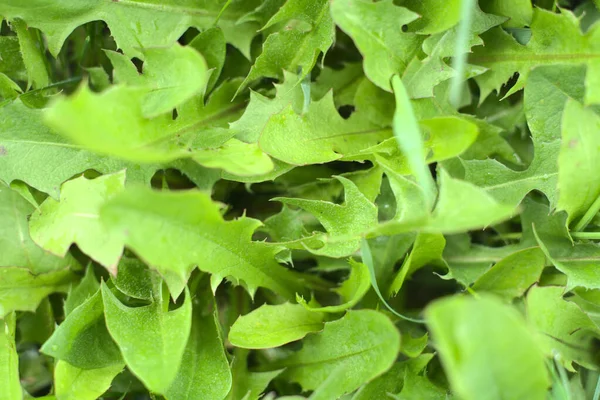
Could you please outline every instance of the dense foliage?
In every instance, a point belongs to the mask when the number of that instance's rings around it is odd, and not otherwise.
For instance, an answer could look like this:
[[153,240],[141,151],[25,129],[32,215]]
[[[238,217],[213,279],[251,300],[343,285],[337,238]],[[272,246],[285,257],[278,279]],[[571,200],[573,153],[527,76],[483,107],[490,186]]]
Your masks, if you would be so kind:
[[600,395],[600,215],[600,1],[491,0],[0,0],[0,400],[41,398],[62,400],[125,399],[346,399],[598,399]]

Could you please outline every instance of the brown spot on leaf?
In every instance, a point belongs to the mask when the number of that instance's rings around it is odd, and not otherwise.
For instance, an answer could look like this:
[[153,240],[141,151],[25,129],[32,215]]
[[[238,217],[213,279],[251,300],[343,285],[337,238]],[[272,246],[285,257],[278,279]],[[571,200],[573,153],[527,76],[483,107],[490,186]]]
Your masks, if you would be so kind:
[[0,146],[0,156],[5,156],[7,154],[7,150],[6,147],[2,146]]
[[571,139],[573,140],[570,140],[568,144],[569,148],[575,148],[579,143],[580,142],[576,139]]

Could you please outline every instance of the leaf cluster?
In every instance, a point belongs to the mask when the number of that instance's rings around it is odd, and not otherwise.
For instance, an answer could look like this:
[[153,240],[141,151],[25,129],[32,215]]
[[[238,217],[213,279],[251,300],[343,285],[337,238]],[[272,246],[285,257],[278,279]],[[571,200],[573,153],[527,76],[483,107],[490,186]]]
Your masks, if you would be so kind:
[[595,399],[600,399],[600,86],[600,1],[535,0],[0,0],[0,400],[44,399],[49,400],[140,399],[183,400],[330,399]]

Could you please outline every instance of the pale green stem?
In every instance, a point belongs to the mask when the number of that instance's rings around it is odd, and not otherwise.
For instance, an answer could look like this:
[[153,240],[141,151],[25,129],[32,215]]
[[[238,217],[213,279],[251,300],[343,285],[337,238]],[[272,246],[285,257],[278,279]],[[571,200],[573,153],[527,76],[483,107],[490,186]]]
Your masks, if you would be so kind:
[[583,216],[578,222],[574,228],[575,231],[583,231],[593,218],[600,210],[600,195],[594,202]]
[[594,393],[593,398],[593,400],[600,400],[600,374],[599,374],[597,382]]
[[227,0],[227,1],[222,8],[216,18],[213,24],[213,26],[216,26],[218,22],[222,15],[229,6],[231,4],[232,0]]
[[461,5],[461,19],[459,24],[455,50],[452,66],[456,73],[452,81],[450,93],[450,103],[455,107],[459,106],[462,94],[463,82],[465,78],[465,74],[467,59],[467,53],[469,41],[472,15],[472,11],[475,6],[475,0],[462,0]]

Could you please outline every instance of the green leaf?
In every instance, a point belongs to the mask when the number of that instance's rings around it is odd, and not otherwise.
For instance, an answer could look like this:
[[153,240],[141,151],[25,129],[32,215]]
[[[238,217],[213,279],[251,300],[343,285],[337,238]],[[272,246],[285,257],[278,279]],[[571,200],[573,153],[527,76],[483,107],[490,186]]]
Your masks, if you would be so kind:
[[243,348],[256,349],[271,348],[280,346],[293,341],[301,339],[309,333],[322,331],[324,315],[318,312],[312,312],[299,304],[284,303],[279,305],[264,305],[248,314],[238,318],[229,331],[229,340],[234,346]]
[[120,83],[124,83],[131,86],[138,86],[150,89],[141,101],[142,116],[146,118],[152,118],[168,112],[205,89],[209,78],[207,63],[200,53],[192,46],[185,46],[175,45],[168,48],[144,49],[145,58],[142,74],[138,75],[136,68],[125,56],[119,53],[107,51],[106,54],[113,63],[114,69],[113,73],[116,80]]
[[402,33],[402,26],[417,19],[418,15],[405,8],[395,6],[391,0],[387,0],[374,3],[364,0],[333,0],[331,7],[331,14],[336,24],[353,39],[364,58],[363,68],[368,79],[384,90],[392,92],[391,82],[392,75],[401,75],[407,67],[410,61],[419,52],[422,41],[421,37],[413,33]]
[[534,283],[538,282],[545,265],[545,257],[543,253],[538,247],[518,251],[504,258],[487,271],[476,280],[472,288],[475,292],[482,291],[492,293],[509,300],[522,296]]
[[14,36],[3,36],[0,37],[0,71],[12,80],[16,80],[27,81],[28,77],[25,68],[19,45],[18,37]]
[[355,97],[359,90],[358,89],[364,82],[371,83],[364,78],[364,74],[360,63],[346,63],[340,71],[326,66],[322,69],[318,77],[311,87],[311,96],[313,100],[318,100],[324,97],[329,91],[333,91],[334,101],[337,107],[344,105],[353,104],[360,98]]
[[312,200],[288,198],[274,198],[273,200],[279,201],[285,204],[299,207],[313,214],[325,228],[328,234],[324,246],[319,248],[306,248],[314,254],[325,255],[331,257],[341,257],[348,256],[355,252],[360,245],[360,235],[376,225],[377,219],[377,210],[374,204],[365,197],[354,183],[346,178],[339,176],[335,178],[343,184],[345,201],[342,205],[319,200]]
[[[279,250],[263,243],[251,241],[252,232],[260,225],[259,221],[244,217],[234,221],[224,221],[217,204],[213,202],[208,194],[198,191],[174,192],[160,192],[139,188],[126,191],[109,201],[101,210],[101,220],[133,250],[143,260],[165,278],[174,297],[180,294],[192,270],[197,266],[202,270],[212,274],[211,280],[214,291],[224,278],[229,278],[242,285],[253,295],[257,287],[266,287],[283,296],[289,298],[297,291],[301,292],[300,283],[294,274],[277,263],[273,257]],[[206,263],[205,254],[212,254],[212,262]]]
[[11,100],[16,98],[20,94],[22,93],[22,89],[16,83],[3,73],[0,72],[0,97]]
[[361,150],[368,148],[391,136],[390,129],[383,129],[375,125],[358,113],[354,114],[348,119],[343,119],[336,110],[331,91],[320,100],[312,102],[306,114],[300,115],[294,111],[293,106],[289,106],[282,111],[270,117],[263,129],[260,138],[259,144],[262,150],[273,157],[290,164],[297,165],[303,165],[330,162],[346,156],[356,155],[360,157]]
[[295,72],[299,70],[302,77],[308,75],[314,66],[320,53],[325,53],[333,43],[334,37],[334,25],[330,15],[328,0],[288,0],[262,29],[267,28],[276,24],[286,22],[292,19],[304,23],[295,25],[291,23],[285,28],[268,36],[263,45],[263,49],[240,88],[244,87],[250,82],[261,77],[277,78],[282,76],[283,71]]
[[97,280],[92,266],[88,265],[86,269],[85,275],[81,281],[75,286],[71,286],[67,298],[64,303],[64,311],[66,317],[79,306],[85,302],[96,293],[100,287],[100,285]]
[[[18,180],[22,180],[29,185],[58,199],[60,185],[75,175],[90,169],[103,173],[115,172],[127,168],[129,181],[149,182],[156,169],[151,166],[144,167],[97,155],[69,142],[49,129],[43,124],[42,111],[26,107],[21,101],[17,100],[0,107],[0,179],[8,183]],[[130,111],[120,106],[124,113]],[[81,117],[81,111],[76,113]],[[103,138],[106,132],[102,131]]]
[[438,202],[433,212],[431,220],[428,225],[427,230],[448,233],[486,227],[490,225],[507,219],[515,214],[514,206],[501,203],[497,201],[488,194],[477,187],[463,181],[451,178],[442,168],[439,172],[440,180],[440,192]]
[[433,357],[433,354],[423,354],[409,360],[398,362],[389,370],[386,373],[370,382],[358,390],[351,400],[367,400],[377,398],[384,398],[390,394],[399,392],[402,388],[405,379],[407,375],[413,376],[423,371],[427,366]]
[[224,65],[226,57],[226,41],[222,30],[218,27],[214,27],[203,31],[199,34],[187,45],[197,50],[204,58],[209,69],[210,77],[208,81],[206,90],[209,92],[214,88],[218,80]]
[[0,320],[0,387],[2,387],[2,391],[0,394],[0,399],[5,400],[17,400],[22,399],[23,395],[19,379],[19,358],[17,352],[15,341],[15,334],[16,318],[14,313],[9,313]]
[[179,308],[173,311],[168,311],[168,304],[163,303],[162,293],[156,293],[153,302],[149,305],[135,308],[128,307],[119,301],[106,284],[102,284],[101,289],[105,312],[106,326],[117,344],[129,369],[144,383],[147,388],[156,393],[165,393],[176,378],[190,333],[192,318],[192,311],[190,295],[186,290],[185,299]]
[[165,396],[169,399],[223,399],[230,390],[232,383],[232,377],[219,329],[217,312],[205,316],[196,307],[193,311],[193,317],[191,331],[177,376],[167,391]]
[[[47,35],[49,49],[53,55],[57,56],[65,40],[77,26],[96,20],[105,20],[119,48],[123,49],[125,54],[138,57],[143,57],[143,48],[162,47],[170,45],[178,39],[189,26],[204,29],[210,27],[220,13],[219,25],[224,31],[227,41],[233,44],[246,54],[249,54],[249,45],[258,26],[252,22],[246,22],[236,26],[239,16],[248,13],[258,6],[258,1],[236,1],[221,14],[223,5],[218,2],[207,1],[182,3],[174,0],[167,0],[160,3],[121,0],[108,2],[99,0],[78,0],[63,4],[48,0],[40,0],[33,4],[24,4],[17,0],[9,0],[0,5],[0,15],[10,19],[21,18],[31,27],[38,28]],[[44,8],[44,13],[38,13],[40,7]]]
[[110,235],[106,229],[101,224],[99,218],[100,207],[108,200],[124,189],[125,177],[125,170],[111,175],[105,175],[92,180],[81,177],[67,182],[62,186],[60,203],[51,198],[46,199],[38,209],[32,215],[30,221],[31,236],[36,243],[49,252],[64,257],[67,253],[71,245],[75,243],[83,252],[115,274],[117,264],[123,250],[123,243],[115,237]]
[[423,0],[425,1],[412,3],[405,1],[401,3],[419,15],[421,17],[409,25],[410,29],[416,31],[421,34],[432,34],[445,31],[458,23],[460,19],[460,1],[456,0],[447,1],[437,0]]
[[461,296],[455,296],[432,303],[426,310],[427,323],[454,393],[464,399],[493,399],[512,398],[545,399],[549,381],[545,367],[544,356],[537,341],[517,311],[495,299],[485,297],[478,299]]
[[26,24],[18,18],[10,22],[13,29],[17,34],[21,53],[27,72],[28,78],[28,86],[29,88],[32,84],[34,88],[43,88],[49,85],[50,81],[43,52],[45,51],[42,44],[37,36],[35,32],[29,30]]
[[116,278],[112,278],[112,280],[118,290],[130,297],[151,301],[153,297],[153,293],[157,292],[162,282],[159,275],[154,271],[150,270],[144,263],[137,259],[133,258],[123,257],[120,261]]
[[298,302],[308,310],[316,312],[322,312],[337,313],[353,307],[360,301],[367,292],[371,286],[369,271],[367,266],[362,263],[357,262],[352,259],[348,259],[351,269],[349,277],[345,280],[339,288],[333,290],[340,295],[344,302],[343,304],[321,307],[317,306],[313,306],[305,301],[302,297],[297,296]]
[[[595,266],[600,258],[600,249],[593,243],[581,243],[573,245],[572,241],[569,238],[567,232],[556,227],[557,224],[565,224],[565,218],[564,214],[552,219],[553,226],[545,227],[534,225],[534,233],[540,247],[553,265],[560,271],[566,275],[568,279],[566,289],[570,290],[575,287],[579,286],[590,289],[600,289],[600,272]],[[552,232],[552,228],[557,229]]]
[[71,367],[85,370],[118,366],[123,367],[123,359],[120,351],[108,332],[104,318],[103,293],[98,289],[93,296],[89,298],[69,314],[64,322],[60,324],[51,337],[41,348],[41,352],[60,360],[66,361]]
[[172,135],[168,128],[172,116],[166,114],[153,119],[144,118],[142,106],[151,90],[144,86],[114,86],[99,94],[93,93],[85,84],[73,95],[68,98],[60,98],[45,114],[47,124],[62,135],[77,144],[92,151],[138,162],[168,162],[185,156],[183,146],[168,140]]
[[0,316],[4,316],[13,311],[29,311],[34,312],[42,300],[50,294],[59,292],[66,293],[71,285],[76,279],[76,275],[68,268],[61,269],[50,272],[33,275],[27,268],[7,267],[2,267],[0,270]]
[[563,115],[563,111],[568,98],[582,101],[584,71],[581,67],[567,66],[563,67],[541,67],[534,70],[529,77],[527,86],[525,90],[525,110],[534,146],[534,159],[525,171],[517,171],[509,168],[495,160],[477,160],[461,161],[461,168],[464,172],[462,178],[484,189],[498,200],[508,204],[517,205],[529,191],[536,189],[542,191],[549,199],[553,206],[556,200],[556,188],[558,176],[558,157],[560,146],[561,119]]
[[[280,363],[282,367],[287,367],[282,376],[300,384],[304,390],[313,390],[326,380],[329,374],[339,368],[344,374],[340,373],[337,388],[338,396],[355,390],[363,384],[382,374],[392,366],[400,349],[400,335],[396,328],[388,318],[382,314],[372,310],[361,310],[359,311],[350,311],[342,318],[336,321],[326,323],[323,332],[309,336],[304,341],[302,349]],[[344,342],[344,346],[337,345]]]
[[32,274],[36,274],[60,270],[78,265],[76,261],[70,256],[63,259],[48,253],[36,245],[30,236],[27,220],[28,216],[34,211],[34,207],[23,197],[0,182],[0,267],[22,267]]
[[600,140],[597,135],[600,131],[600,117],[591,110],[585,109],[576,101],[569,99],[565,106],[562,123],[562,139],[558,161],[558,185],[557,189],[559,193],[557,206],[558,210],[564,210],[568,213],[567,224],[585,213],[600,195],[600,181],[595,173],[599,167],[596,155],[590,150],[600,148]]
[[535,286],[527,292],[526,303],[527,317],[529,322],[541,332],[539,341],[546,353],[558,358],[568,371],[574,371],[573,362],[592,368],[594,364],[591,347],[593,339],[591,333],[598,335],[600,332],[587,314],[582,311],[578,305],[563,299],[564,287],[543,287]]
[[265,372],[249,372],[247,363],[248,350],[242,349],[237,349],[234,353],[233,361],[231,366],[233,378],[233,382],[231,389],[225,400],[257,400],[264,391],[271,380],[281,374],[282,370],[278,370]]
[[272,99],[256,91],[251,91],[250,96],[250,101],[244,111],[242,116],[236,121],[230,124],[230,127],[235,133],[239,139],[249,143],[257,143],[263,129],[272,115],[280,113],[289,106],[298,113],[302,112],[303,94],[300,85],[301,78],[291,72],[283,71],[284,77],[283,83],[274,85],[276,90],[275,97]]
[[[469,59],[470,62],[488,68],[487,72],[480,76],[475,78],[482,91],[482,99],[493,90],[498,90],[515,72],[519,72],[519,80],[510,88],[508,95],[523,88],[532,69],[541,65],[564,64],[574,64],[578,65],[587,64],[595,58],[600,50],[598,38],[600,34],[598,26],[584,34],[580,31],[578,19],[569,10],[563,10],[559,14],[535,7],[531,24],[531,40],[525,45],[521,45],[509,34],[498,28],[491,30],[482,36],[486,46],[477,47]],[[597,71],[591,68],[587,79],[595,79]]]
[[416,238],[414,245],[409,255],[404,261],[398,272],[394,277],[389,289],[389,294],[393,296],[399,292],[403,285],[406,279],[410,277],[412,273],[423,267],[431,264],[444,266],[445,264],[442,260],[442,254],[446,242],[442,234],[419,233]]
[[96,369],[80,369],[69,364],[65,361],[60,360],[56,363],[55,370],[55,383],[56,381],[55,392],[58,400],[95,400],[103,394],[110,386],[113,379],[123,368],[125,364],[118,364]]

